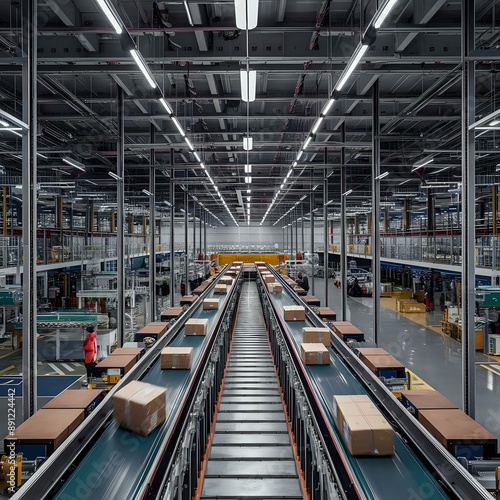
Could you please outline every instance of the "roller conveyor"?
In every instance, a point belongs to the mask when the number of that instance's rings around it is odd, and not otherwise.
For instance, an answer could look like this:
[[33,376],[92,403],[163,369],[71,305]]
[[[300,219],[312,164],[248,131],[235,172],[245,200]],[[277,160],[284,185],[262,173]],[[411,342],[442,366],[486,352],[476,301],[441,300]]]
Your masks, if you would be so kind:
[[215,498],[222,499],[254,498],[267,499],[274,498],[299,499],[303,498],[277,378],[255,283],[246,281],[242,287],[235,328],[211,447],[200,499],[207,500]]

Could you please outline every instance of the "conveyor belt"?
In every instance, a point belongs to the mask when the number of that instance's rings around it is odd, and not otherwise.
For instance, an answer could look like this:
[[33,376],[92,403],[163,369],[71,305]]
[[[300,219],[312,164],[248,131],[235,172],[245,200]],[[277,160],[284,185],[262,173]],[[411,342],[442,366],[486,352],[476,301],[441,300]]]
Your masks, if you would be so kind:
[[255,282],[246,281],[242,288],[236,324],[221,397],[210,454],[207,465],[200,499],[249,498],[268,499],[272,498],[303,499],[302,493],[275,370]]

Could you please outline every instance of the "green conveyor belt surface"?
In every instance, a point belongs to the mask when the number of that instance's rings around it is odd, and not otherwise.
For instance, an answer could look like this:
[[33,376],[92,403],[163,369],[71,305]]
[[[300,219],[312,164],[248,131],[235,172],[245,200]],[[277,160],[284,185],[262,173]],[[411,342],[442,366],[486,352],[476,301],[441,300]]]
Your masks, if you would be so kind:
[[[161,370],[159,359],[141,381],[167,388],[167,419],[164,425],[154,431],[146,438],[128,432],[118,427],[114,421],[104,431],[94,446],[86,455],[54,498],[65,500],[74,500],[78,498],[101,499],[135,499],[153,462],[160,450],[163,442],[169,434],[179,403],[188,390],[192,373],[206,347],[209,337],[193,336],[185,336],[182,329],[170,345],[174,346],[193,347],[191,370]],[[199,307],[192,318],[205,318],[209,320],[207,331],[212,332],[227,295],[216,295],[220,300],[219,310],[204,311]]]
[[[316,394],[330,423],[343,447],[346,456],[367,498],[390,500],[392,499],[421,498],[443,499],[449,498],[415,454],[399,436],[395,433],[395,452],[393,456],[387,457],[353,457],[345,446],[337,431],[333,416],[333,396],[347,394],[366,394],[365,390],[349,369],[344,364],[335,352],[330,348],[331,365],[310,365],[304,366]],[[286,322],[289,337],[293,340],[293,345],[300,359],[300,345],[303,341],[302,328],[313,325],[307,321]],[[270,294],[271,299],[278,313],[283,317],[283,306],[297,305],[290,295],[285,290],[280,294]],[[426,497],[429,493],[433,494]]]

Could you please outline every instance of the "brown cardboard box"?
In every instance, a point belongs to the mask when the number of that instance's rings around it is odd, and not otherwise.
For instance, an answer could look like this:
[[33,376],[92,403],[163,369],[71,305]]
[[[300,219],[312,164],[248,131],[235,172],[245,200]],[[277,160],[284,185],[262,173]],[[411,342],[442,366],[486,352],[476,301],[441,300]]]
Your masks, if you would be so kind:
[[304,363],[309,365],[314,364],[318,364],[322,365],[330,363],[330,358],[329,353],[327,349],[324,344],[318,343],[301,343],[301,358]]
[[96,389],[92,390],[73,390],[67,389],[47,403],[42,409],[82,409],[84,412],[84,416],[88,416],[102,400],[105,394],[103,390]]
[[174,307],[170,307],[166,310],[161,313],[160,316],[162,321],[168,321],[171,319],[176,318],[181,315],[184,311],[182,307],[178,306]]
[[214,288],[214,294],[227,294],[228,288],[229,287],[225,284],[216,284]]
[[445,409],[437,410],[419,410],[419,420],[424,427],[444,446],[448,449],[455,443],[466,443],[470,444],[474,443],[495,442],[494,448],[496,452],[496,437],[474,420],[459,409]]
[[195,318],[191,318],[185,322],[185,335],[192,336],[205,336],[207,332],[208,320],[207,318],[201,319]]
[[394,452],[394,433],[392,428],[386,420],[381,414],[377,415],[368,415],[364,414],[363,416],[368,423],[372,433],[371,439],[372,455],[383,456],[392,455]]
[[219,299],[204,299],[203,304],[203,309],[206,310],[211,310],[218,309],[219,305]]
[[323,343],[326,347],[330,346],[330,331],[328,328],[314,327],[304,327],[303,330],[303,343]]
[[59,447],[62,443],[78,426],[84,419],[84,409],[66,409],[41,409],[16,428],[13,435],[9,435],[5,440],[6,443],[13,442],[21,445],[36,444],[38,443],[47,445],[48,452],[49,454]]
[[229,287],[232,286],[234,280],[230,277],[227,277],[225,276],[221,278],[218,283],[221,285],[225,285]]
[[282,293],[283,289],[281,284],[277,282],[272,282],[267,284],[268,288],[271,293]]
[[185,295],[181,297],[180,301],[180,305],[182,306],[187,305],[189,306],[193,304],[198,298],[198,296],[194,295]]
[[336,334],[340,335],[349,334],[360,334],[363,332],[349,322],[345,321],[338,321],[332,323],[332,328]]
[[112,399],[115,419],[121,427],[141,435],[146,436],[165,421],[166,415],[166,389],[162,387],[157,386],[138,381],[132,381],[113,395]]
[[[343,424],[342,426],[343,416],[342,418],[343,411],[349,414],[353,414],[353,410],[355,414],[360,414],[361,410],[357,406],[358,403],[363,404],[370,404],[371,401],[367,395],[334,395],[333,400],[333,415],[336,422],[338,428],[340,432],[343,432]],[[347,409],[343,410],[344,406]]]
[[353,456],[364,456],[372,454],[372,432],[370,427],[364,416],[357,414],[359,415],[346,415],[344,419],[343,428],[343,438],[346,445]]
[[161,369],[190,369],[191,365],[191,359],[193,348],[191,347],[165,347],[161,352]]
[[284,320],[287,321],[305,321],[305,310],[303,306],[285,306],[283,307],[284,315]]
[[269,274],[270,275],[263,275],[264,282],[267,284],[276,282],[275,281],[275,277],[273,275]]
[[99,373],[101,374],[107,372],[108,369],[121,369],[123,375],[129,372],[135,364],[137,360],[137,356],[133,354],[125,355],[114,355],[112,354],[105,358],[97,364],[94,370],[95,373]]
[[375,347],[373,348],[357,348],[356,351],[358,354],[361,360],[363,360],[365,356],[380,355],[389,354],[386,350],[382,348]]
[[408,410],[408,411],[419,419],[419,412],[422,410],[449,409],[458,409],[457,406],[439,392],[434,390],[405,390],[401,392],[401,402]]
[[145,352],[145,348],[141,347],[123,347],[121,348],[117,348],[113,350],[111,354],[115,356],[118,355],[135,355],[138,361],[140,359]]
[[165,324],[165,322],[151,322],[146,325],[136,333],[142,334],[146,334],[149,335],[154,334],[158,336],[158,338],[159,338],[165,334],[168,329],[168,325]]
[[403,365],[393,357],[388,354],[379,355],[367,356],[363,359],[361,359],[370,370],[377,374],[378,370],[388,369],[392,368],[397,369],[405,369],[404,365]]

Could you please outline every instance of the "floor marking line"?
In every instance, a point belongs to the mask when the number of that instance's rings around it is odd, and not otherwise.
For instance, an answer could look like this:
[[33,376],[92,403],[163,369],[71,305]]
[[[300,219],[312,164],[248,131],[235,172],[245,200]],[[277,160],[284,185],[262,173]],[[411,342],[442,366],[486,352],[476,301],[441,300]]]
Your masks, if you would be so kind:
[[62,366],[68,370],[69,371],[75,371],[75,369],[70,366],[69,365],[65,363],[61,363],[61,367]]
[[2,375],[6,373],[6,372],[11,370],[16,367],[15,366],[15,365],[11,365],[1,370],[0,371],[0,375]]
[[55,371],[59,374],[62,375],[64,375],[64,372],[57,367],[57,366],[52,363],[48,363],[49,366]]

